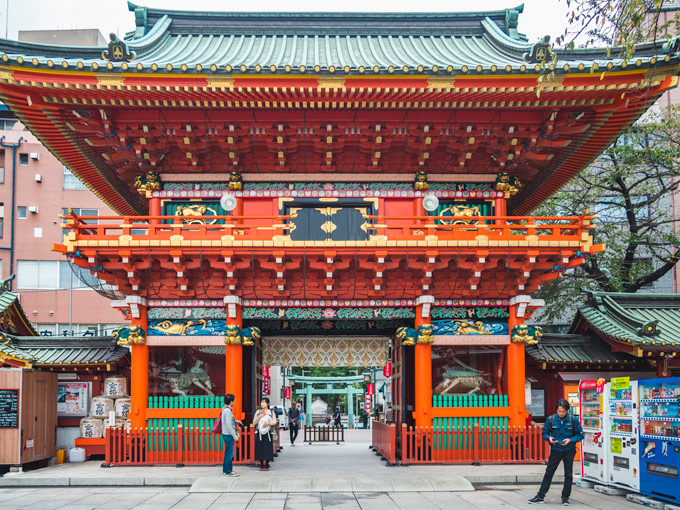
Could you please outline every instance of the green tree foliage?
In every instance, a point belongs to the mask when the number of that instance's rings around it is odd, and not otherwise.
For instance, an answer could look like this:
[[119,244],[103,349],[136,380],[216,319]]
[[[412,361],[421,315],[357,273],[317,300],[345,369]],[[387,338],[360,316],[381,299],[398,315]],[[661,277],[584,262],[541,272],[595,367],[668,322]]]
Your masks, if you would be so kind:
[[540,207],[534,214],[544,216],[579,216],[587,210],[599,216],[594,222],[594,242],[606,244],[606,251],[587,258],[584,264],[545,285],[535,296],[548,299],[542,320],[549,322],[569,320],[565,315],[584,300],[580,290],[596,290],[612,292],[634,292],[666,275],[676,263],[680,255],[679,220],[673,217],[671,206],[671,195],[677,193],[680,185],[680,110],[675,106],[668,110],[648,116],[634,125],[586,169]]
[[663,0],[563,0],[569,8],[568,26],[564,33],[555,39],[556,45],[570,50],[577,46],[604,46],[615,56],[628,60],[633,56],[636,44],[667,39],[680,33],[680,11],[665,9],[667,2]]

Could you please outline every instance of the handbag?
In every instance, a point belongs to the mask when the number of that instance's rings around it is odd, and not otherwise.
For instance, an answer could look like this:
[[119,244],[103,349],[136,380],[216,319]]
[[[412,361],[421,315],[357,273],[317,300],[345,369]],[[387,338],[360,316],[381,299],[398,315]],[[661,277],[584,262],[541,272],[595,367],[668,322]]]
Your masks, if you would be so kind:
[[271,428],[272,435],[272,439],[273,441],[277,441],[278,439],[278,435],[275,429],[273,428]]
[[221,421],[222,413],[223,409],[222,410],[216,419],[214,424],[212,428],[211,427],[211,432],[215,434],[222,434],[222,426]]

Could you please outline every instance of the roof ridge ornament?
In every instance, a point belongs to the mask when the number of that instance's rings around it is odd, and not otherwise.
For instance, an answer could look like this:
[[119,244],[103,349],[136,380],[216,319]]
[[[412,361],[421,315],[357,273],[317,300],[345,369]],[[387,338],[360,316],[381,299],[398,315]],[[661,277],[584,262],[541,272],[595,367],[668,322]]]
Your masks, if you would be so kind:
[[671,54],[680,52],[680,36],[676,36],[672,38],[662,45],[662,50],[666,53]]
[[514,39],[519,39],[518,26],[518,22],[519,14],[523,12],[524,4],[522,4],[514,8],[510,8],[506,9],[506,28],[508,36]]
[[130,51],[126,42],[118,38],[116,34],[110,32],[110,41],[108,45],[108,50],[104,50],[101,55],[104,60],[116,62],[129,62],[135,58],[135,51]]
[[531,48],[531,52],[523,55],[524,60],[529,63],[543,63],[548,61],[550,57],[552,51],[550,45],[550,36],[546,35],[538,42],[534,44]]

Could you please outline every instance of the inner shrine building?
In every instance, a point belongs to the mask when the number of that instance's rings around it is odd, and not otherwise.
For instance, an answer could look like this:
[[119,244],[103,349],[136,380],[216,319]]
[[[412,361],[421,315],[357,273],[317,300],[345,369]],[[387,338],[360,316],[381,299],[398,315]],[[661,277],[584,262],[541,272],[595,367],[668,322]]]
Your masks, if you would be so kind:
[[[112,35],[108,48],[66,47],[0,41],[0,99],[84,184],[121,216],[111,217],[64,216],[65,236],[54,248],[118,293],[114,302],[131,324],[119,337],[131,350],[132,427],[145,427],[154,419],[215,417],[212,409],[163,409],[154,404],[159,396],[236,394],[235,414],[249,422],[262,391],[262,366],[392,366],[392,423],[432,427],[449,418],[483,416],[508,426],[524,426],[528,416],[525,404],[525,344],[540,342],[541,330],[524,324],[543,303],[530,297],[540,286],[605,248],[593,241],[592,216],[534,218],[530,213],[603,151],[663,93],[677,84],[680,66],[677,43],[639,45],[633,60],[624,61],[602,49],[576,49],[553,54],[546,40],[530,41],[516,30],[522,7],[488,12],[452,13],[251,13],[171,11],[128,4],[137,27],[122,40]],[[476,406],[449,397],[462,394],[475,395]]]

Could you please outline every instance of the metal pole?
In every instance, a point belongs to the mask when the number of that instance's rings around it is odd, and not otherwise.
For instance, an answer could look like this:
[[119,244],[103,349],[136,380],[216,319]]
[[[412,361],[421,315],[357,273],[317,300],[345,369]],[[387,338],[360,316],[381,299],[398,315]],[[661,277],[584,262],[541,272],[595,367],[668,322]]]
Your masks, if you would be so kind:
[[72,336],[74,336],[73,333],[72,310],[72,302],[73,280],[73,271],[72,267],[69,267],[70,271],[69,292],[69,330]]

